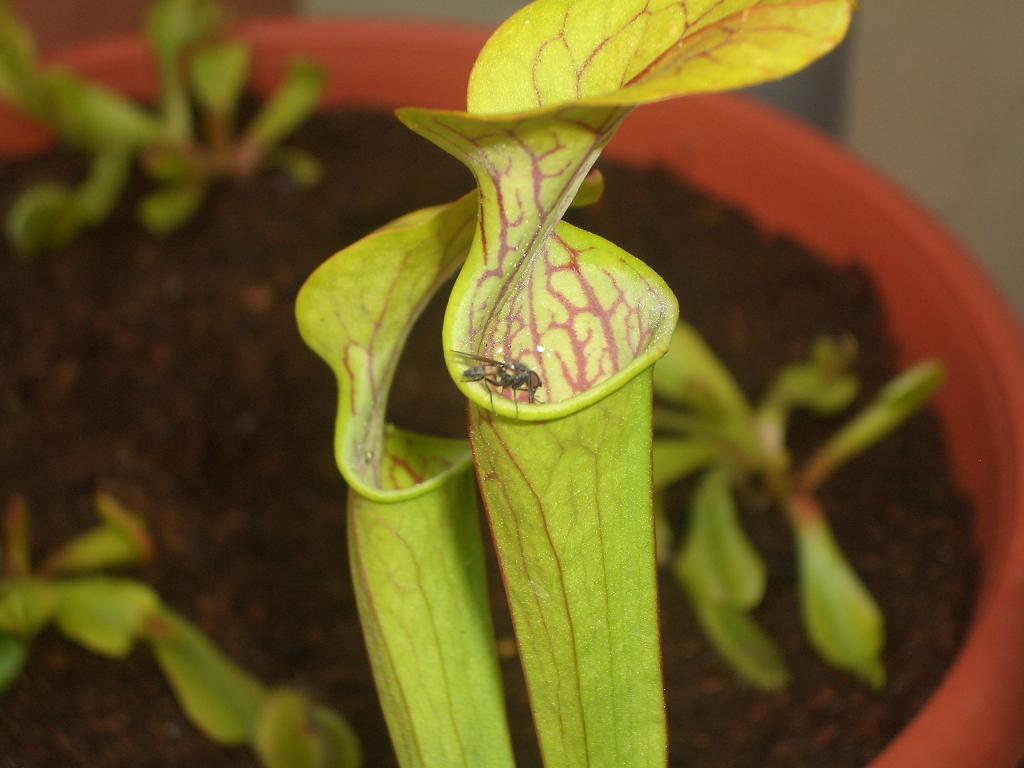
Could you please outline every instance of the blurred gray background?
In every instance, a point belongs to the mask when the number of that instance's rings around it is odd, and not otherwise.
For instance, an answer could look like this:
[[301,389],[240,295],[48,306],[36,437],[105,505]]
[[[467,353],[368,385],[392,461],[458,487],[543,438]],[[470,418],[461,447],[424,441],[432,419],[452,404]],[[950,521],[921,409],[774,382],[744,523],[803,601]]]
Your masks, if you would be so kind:
[[[795,78],[755,90],[755,95],[802,116],[838,138],[857,155],[904,188],[966,244],[1024,318],[1024,0],[989,0],[966,4],[959,0],[862,0],[850,37],[838,51]],[[444,20],[493,25],[527,2],[523,0],[225,0],[242,16],[298,11],[311,14],[379,16]],[[95,4],[76,0],[14,0],[13,4],[33,26],[45,48],[61,47],[89,37],[138,29],[140,13],[149,0],[104,0]]]

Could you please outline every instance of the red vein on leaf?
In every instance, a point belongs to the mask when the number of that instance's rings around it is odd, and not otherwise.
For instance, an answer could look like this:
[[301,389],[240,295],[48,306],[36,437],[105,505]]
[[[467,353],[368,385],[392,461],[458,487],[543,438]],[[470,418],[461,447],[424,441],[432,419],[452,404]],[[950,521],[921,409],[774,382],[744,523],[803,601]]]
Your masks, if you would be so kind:
[[[483,465],[484,460],[490,461],[493,457],[482,457],[477,452],[477,442],[471,439],[470,443],[474,456],[474,462],[481,485],[485,482],[491,483],[498,488],[504,498],[505,508],[512,508],[512,502],[504,485],[498,482],[499,478],[496,467],[493,463],[486,470]],[[501,548],[496,548],[499,570],[505,591],[510,600],[510,607],[516,616],[516,608],[511,603],[513,593],[509,585],[508,564],[503,558]],[[539,598],[531,589],[549,649],[549,658],[555,659],[553,640],[543,612],[540,607]],[[474,426],[481,430],[485,421],[490,424],[490,417],[484,417],[479,409],[470,404],[467,407],[467,418],[471,431]],[[528,582],[532,581],[528,573],[525,543],[522,539],[521,529],[514,527],[520,556],[515,564],[527,572],[526,578]],[[490,513],[491,506],[490,499],[486,493],[481,496],[488,514],[485,515],[492,538],[497,542],[497,529],[494,515]],[[557,706],[560,740],[566,746],[565,726],[561,708]],[[525,682],[530,693],[529,700],[535,719],[537,715],[534,703],[533,690],[528,676]],[[555,676],[555,701],[560,699],[561,677]],[[513,631],[519,643],[520,627],[513,621]],[[533,624],[532,616],[528,613],[523,618],[526,623]],[[544,753],[544,744],[540,749]]]
[[[441,640],[436,621],[434,607],[429,599],[431,591],[424,588],[420,563],[415,550],[399,530],[379,519],[376,524],[390,533],[407,552],[407,561],[412,564],[415,574],[414,582],[418,585],[418,592],[427,606],[427,612],[436,650],[437,656],[445,683],[446,694],[444,697],[452,730],[462,755],[462,764],[467,767],[471,766],[457,723],[453,697],[447,684],[449,679],[446,656],[443,651],[444,645]],[[410,647],[417,648],[417,643],[410,642]],[[424,664],[417,667],[423,668]]]
[[[586,72],[602,50],[615,39],[626,32],[632,25],[645,16],[650,16],[650,0],[647,0],[644,6],[620,28],[599,42],[591,51],[587,57],[575,72],[577,98],[582,98],[582,80]],[[633,54],[635,59],[636,49]]]
[[[577,649],[576,632],[568,599],[564,573],[559,554],[551,533],[540,496],[529,480],[521,465],[501,434],[490,421],[482,422],[489,428],[497,445],[505,455],[531,496],[545,535],[558,578],[559,591],[566,621],[568,625],[574,667],[577,673],[574,677],[576,684],[576,694],[580,712],[584,711],[582,692],[580,686],[580,670]],[[507,496],[507,489],[503,483],[499,483],[503,494],[506,495],[507,509],[514,513],[516,507]],[[581,726],[585,742],[589,748],[589,739],[585,715],[581,717]],[[526,553],[522,549],[523,543],[520,538],[521,555],[525,564]],[[538,610],[543,614],[538,601]]]
[[[701,28],[700,23],[723,3],[719,0],[685,28],[674,45],[668,47],[628,81],[627,85],[640,83],[667,62],[671,62],[667,68],[674,71],[682,69],[686,63],[696,58],[705,58],[714,61],[713,52],[728,44],[743,27],[751,23],[752,18],[756,21],[760,15],[777,13],[780,9],[776,6],[764,6],[759,0],[741,11],[727,15]],[[672,61],[673,57],[680,53],[685,47],[692,47],[706,37],[715,34],[724,35],[726,39],[702,51],[696,51],[678,61]],[[819,40],[815,36],[801,29],[777,27],[774,31],[783,31],[812,40]],[[802,2],[789,4],[807,7],[831,4],[835,0],[805,0]]]
[[[413,746],[421,764],[425,764],[410,707],[406,693],[398,675],[392,651],[385,638],[378,608],[371,589],[360,589],[366,602],[369,615],[377,629],[376,633],[379,647],[384,649],[383,657],[391,671],[391,677],[395,682],[395,688],[413,736]],[[350,546],[352,563],[356,566],[361,576],[362,585],[369,585],[369,579],[362,553],[362,548],[359,527],[354,515],[348,514],[348,533],[352,546]]]

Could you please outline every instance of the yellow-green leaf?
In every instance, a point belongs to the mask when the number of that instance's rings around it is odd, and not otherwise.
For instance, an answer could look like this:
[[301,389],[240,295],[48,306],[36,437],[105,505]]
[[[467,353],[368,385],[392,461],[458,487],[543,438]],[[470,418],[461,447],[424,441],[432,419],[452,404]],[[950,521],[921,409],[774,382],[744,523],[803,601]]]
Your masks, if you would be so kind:
[[143,196],[137,205],[137,216],[144,227],[154,234],[167,235],[179,229],[191,220],[200,206],[207,193],[207,186],[200,181],[187,180],[183,182],[162,187]]
[[196,627],[165,607],[146,627],[146,637],[150,641],[156,659],[190,721],[209,738],[221,744],[242,744],[250,741],[266,694],[261,684],[229,660]]
[[47,558],[42,567],[46,575],[61,575],[143,563],[152,556],[153,544],[143,521],[134,513],[126,509],[113,497],[100,493],[95,500],[96,509],[101,519],[101,524],[63,544]]
[[252,742],[254,750],[264,768],[357,768],[361,763],[359,744],[350,726],[337,714],[325,708],[315,707],[302,695],[294,691],[282,689],[267,694],[256,724]]
[[32,636],[52,619],[58,600],[56,588],[51,584],[43,580],[27,578],[21,579],[0,580],[0,633],[14,635],[27,638]]
[[101,151],[93,156],[87,178],[75,191],[75,203],[79,218],[84,225],[94,226],[105,220],[110,214],[127,184],[130,174],[132,157],[130,152],[122,148],[114,148]]
[[49,556],[43,564],[43,572],[49,575],[60,575],[101,570],[107,568],[140,563],[144,558],[136,541],[116,530],[106,526],[97,526],[67,542]]
[[192,123],[191,111],[184,80],[186,65],[184,58],[187,51],[215,34],[223,23],[223,14],[216,0],[155,0],[146,11],[144,26],[160,75],[160,92],[163,121],[169,136],[175,143],[183,143],[190,138]]
[[24,666],[28,656],[28,643],[21,638],[0,634],[0,696],[15,682]]
[[789,683],[790,677],[780,650],[772,639],[744,609],[735,605],[716,601],[704,595],[697,589],[691,589],[690,593],[695,612],[702,630],[719,654],[745,682],[764,690],[774,690],[785,687]]
[[570,417],[540,424],[500,417],[478,406],[471,407],[471,429],[478,474],[504,578],[544,761],[549,766],[664,766],[666,762],[664,706],[659,647],[650,466],[650,372],[639,375],[611,395]]
[[791,500],[790,513],[797,544],[802,618],[809,638],[816,651],[832,665],[852,673],[874,688],[884,686],[885,672],[880,657],[884,642],[884,624],[881,611],[848,562],[836,543],[826,520],[812,500],[803,498]]
[[325,745],[325,753],[324,768],[359,768],[363,763],[361,747],[357,736],[351,725],[335,711],[323,706],[313,708],[313,722],[318,731],[318,737],[321,743]]
[[118,658],[126,656],[131,650],[145,623],[159,608],[159,599],[151,589],[137,582],[99,577],[91,577],[55,582],[59,595],[54,619],[63,634],[97,653]]
[[194,92],[199,103],[206,109],[229,117],[233,115],[248,75],[250,59],[248,46],[235,40],[207,46],[196,52],[189,60],[189,71]]
[[836,413],[849,405],[857,394],[859,383],[856,377],[848,371],[856,351],[856,344],[852,337],[847,336],[834,339],[823,337],[816,340],[810,360],[786,366],[775,379],[766,400],[786,408],[805,408],[819,414]]
[[477,202],[472,193],[449,205],[419,211],[399,219],[332,257],[309,278],[299,294],[296,310],[303,339],[334,371],[339,393],[335,438],[336,462],[351,488],[348,513],[350,557],[364,632],[385,716],[402,766],[512,766],[512,758],[489,611],[468,446],[463,442],[416,435],[385,425],[387,399],[402,347],[412,326],[431,296],[447,281],[466,256]]
[[716,458],[717,452],[714,446],[705,441],[689,438],[659,437],[654,440],[653,449],[653,485],[655,489],[663,489],[709,464]]
[[537,0],[514,14],[492,36],[478,58],[471,75],[468,101],[470,111],[489,114],[519,112],[571,101],[605,105],[634,105],[691,93],[734,89],[787,76],[831,50],[845,35],[853,4],[851,0],[586,0]]
[[744,532],[733,498],[727,472],[719,469],[705,473],[694,495],[690,519],[690,526],[686,542],[676,562],[676,571],[692,589],[713,603],[734,605],[743,608],[754,608],[763,598],[765,583],[765,568],[763,562]]
[[317,159],[308,153],[296,147],[288,146],[274,148],[267,156],[264,162],[266,168],[282,171],[290,181],[300,188],[307,188],[315,186],[321,180],[323,173],[323,167]]
[[692,326],[681,322],[674,330],[670,344],[664,357],[659,360],[654,369],[654,386],[656,396],[670,403],[691,408],[724,421],[749,422],[752,417],[751,409],[744,395],[729,372]]
[[873,401],[821,446],[808,461],[801,480],[802,491],[809,492],[818,487],[837,469],[886,436],[924,406],[945,379],[945,369],[939,362],[925,361],[902,373],[886,385]]
[[159,142],[165,138],[164,127],[157,118],[124,97],[105,87],[82,79],[68,71],[56,70],[46,73],[46,87],[53,101],[57,128],[65,139],[76,145],[97,151],[115,149],[129,150],[144,145]]
[[324,72],[312,63],[300,60],[291,64],[282,83],[263,105],[245,132],[243,143],[249,153],[263,155],[290,134],[311,115],[319,101],[326,80]]
[[262,765],[268,768],[318,768],[320,761],[319,750],[310,726],[308,704],[299,694],[289,691],[274,691],[267,694],[255,725],[252,743]]
[[513,760],[487,598],[482,544],[471,473],[459,472],[432,491],[400,502],[382,503],[350,493],[348,507],[348,539],[353,581],[378,692],[399,762],[404,768],[513,766]]
[[[445,476],[467,470],[470,459],[467,445],[438,441],[423,451],[416,449],[417,438],[405,438],[422,457],[421,466],[411,473],[388,459],[384,421],[388,394],[405,339],[426,302],[450,277],[466,256],[476,205],[475,195],[470,194],[449,205],[421,210],[397,220],[334,255],[309,277],[298,295],[296,311],[303,340],[335,372],[339,393],[335,434],[335,454],[339,469],[349,485],[365,498],[386,502],[414,497],[442,483]],[[438,449],[430,457],[429,448]]]
[[22,258],[30,258],[44,251],[61,247],[71,240],[81,228],[81,223],[75,203],[73,191],[63,185],[52,183],[41,183],[22,192],[8,211],[6,219],[6,232],[8,239]]
[[45,121],[48,116],[41,84],[41,79],[34,41],[29,30],[17,17],[7,0],[0,0],[0,98],[35,117]]

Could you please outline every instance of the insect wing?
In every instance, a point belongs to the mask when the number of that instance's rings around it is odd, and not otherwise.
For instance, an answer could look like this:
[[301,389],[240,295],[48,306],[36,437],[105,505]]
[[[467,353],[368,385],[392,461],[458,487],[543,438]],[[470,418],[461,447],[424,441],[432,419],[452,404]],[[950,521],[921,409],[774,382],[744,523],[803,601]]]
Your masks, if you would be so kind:
[[452,350],[452,353],[465,361],[470,361],[477,362],[496,367],[503,367],[504,364],[494,359],[472,353],[456,350]]
[[486,379],[500,380],[505,377],[505,367],[502,363],[487,357],[461,351],[453,350],[451,351],[465,362],[481,363],[470,367],[462,372],[463,381],[478,381]]

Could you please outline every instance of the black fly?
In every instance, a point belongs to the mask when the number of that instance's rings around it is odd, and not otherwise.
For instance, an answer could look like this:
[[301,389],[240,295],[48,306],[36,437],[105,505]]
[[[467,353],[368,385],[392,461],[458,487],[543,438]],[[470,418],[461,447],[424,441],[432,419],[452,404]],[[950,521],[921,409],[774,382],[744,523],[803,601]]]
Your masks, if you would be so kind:
[[501,361],[470,353],[452,350],[458,356],[466,361],[471,361],[477,364],[463,371],[462,380],[466,382],[483,382],[487,388],[493,409],[493,394],[492,385],[502,392],[507,389],[511,390],[518,417],[518,392],[527,392],[529,404],[536,403],[536,391],[544,386],[539,375],[529,367],[517,361],[507,359]]

